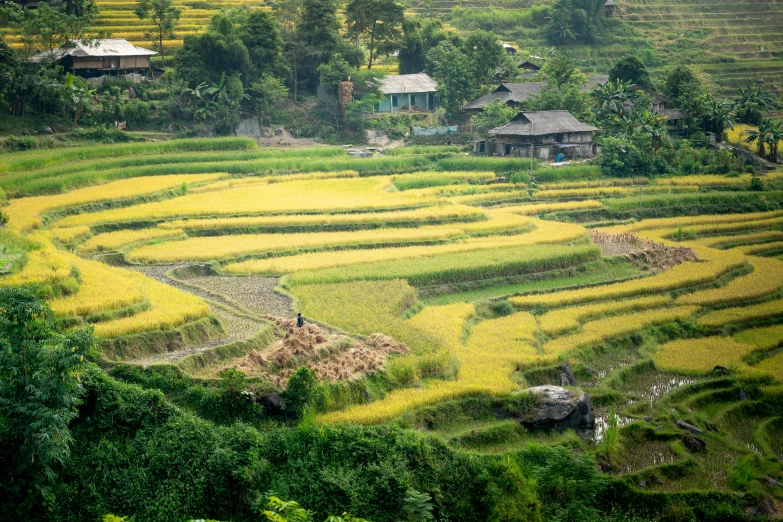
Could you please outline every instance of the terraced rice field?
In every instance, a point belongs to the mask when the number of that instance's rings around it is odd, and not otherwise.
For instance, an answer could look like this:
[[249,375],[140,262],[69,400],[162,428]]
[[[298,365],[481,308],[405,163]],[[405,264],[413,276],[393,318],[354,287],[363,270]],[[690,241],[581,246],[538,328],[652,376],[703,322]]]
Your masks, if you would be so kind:
[[[773,256],[781,240],[780,176],[769,174],[763,194],[746,190],[750,177],[700,176],[638,180],[631,186],[607,179],[554,181],[539,188],[497,182],[515,167],[514,161],[463,157],[458,150],[444,152],[454,156],[434,161],[424,147],[373,158],[349,158],[337,147],[270,152],[240,139],[132,145],[112,152],[102,147],[0,158],[0,183],[10,195],[8,233],[24,236],[31,242],[21,269],[0,279],[2,285],[39,284],[56,314],[71,324],[93,324],[107,359],[144,363],[165,361],[207,379],[255,352],[262,354],[276,333],[263,314],[288,315],[299,309],[307,319],[354,336],[383,333],[408,346],[409,352],[391,356],[383,368],[389,388],[384,394],[320,412],[319,422],[387,422],[423,408],[469,397],[497,398],[549,379],[560,363],[571,361],[581,382],[597,389],[597,397],[620,389],[628,401],[623,428],[630,438],[639,418],[684,389],[695,409],[705,400],[693,387],[710,380],[713,367],[722,366],[737,377],[773,387],[782,376],[783,262]],[[556,219],[588,213],[639,212],[624,202],[641,187],[655,203],[642,209],[690,212],[691,196],[714,202],[730,196],[765,202],[770,211],[642,219],[600,229],[628,241],[613,249],[596,247],[584,226]],[[640,451],[616,472],[630,475],[645,467],[677,463],[681,457],[662,440],[639,442]],[[633,261],[678,247],[691,248],[696,258],[661,270],[601,253],[632,252]],[[727,487],[724,454],[716,449],[703,463],[719,471],[702,486]],[[466,445],[474,435],[449,430],[450,443]],[[509,430],[492,422],[476,430]],[[643,251],[646,240],[655,242],[657,250]]]
[[[155,37],[155,29],[148,20],[140,20],[133,12],[136,6],[136,1],[118,0],[99,0],[94,3],[99,11],[93,26],[96,32],[101,31],[108,32],[115,38],[124,38],[135,45],[147,48],[152,48]],[[201,2],[185,0],[174,0],[173,5],[183,11],[173,39],[164,40],[164,47],[168,49],[181,45],[184,37],[191,34],[197,34],[205,31],[210,22],[212,17],[221,12],[242,7],[258,9],[272,9],[264,0],[218,0],[206,2]],[[5,39],[14,47],[21,47],[21,38],[14,35],[8,34]]]

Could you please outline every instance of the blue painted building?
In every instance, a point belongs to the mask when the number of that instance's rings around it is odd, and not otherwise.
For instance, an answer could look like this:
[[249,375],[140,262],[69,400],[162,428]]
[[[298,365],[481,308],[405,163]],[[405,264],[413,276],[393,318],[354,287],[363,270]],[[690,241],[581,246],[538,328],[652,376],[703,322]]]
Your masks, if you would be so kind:
[[427,112],[434,111],[438,106],[437,89],[438,83],[424,73],[418,74],[396,75],[384,77],[381,81],[380,90],[384,95],[384,101],[376,105],[375,112],[399,112],[420,111]]

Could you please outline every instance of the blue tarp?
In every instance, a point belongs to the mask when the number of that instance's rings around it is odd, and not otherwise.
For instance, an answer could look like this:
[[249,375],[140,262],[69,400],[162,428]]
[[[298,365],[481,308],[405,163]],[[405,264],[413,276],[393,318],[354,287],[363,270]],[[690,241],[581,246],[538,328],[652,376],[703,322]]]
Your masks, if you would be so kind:
[[413,132],[414,136],[422,136],[445,135],[454,135],[458,134],[458,126],[438,126],[440,127],[429,128],[413,127]]

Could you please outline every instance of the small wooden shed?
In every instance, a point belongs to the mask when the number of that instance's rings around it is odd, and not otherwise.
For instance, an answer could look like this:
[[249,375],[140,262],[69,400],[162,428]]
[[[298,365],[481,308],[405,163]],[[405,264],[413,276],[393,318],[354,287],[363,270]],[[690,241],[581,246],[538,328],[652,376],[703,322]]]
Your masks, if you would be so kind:
[[614,16],[617,5],[617,3],[613,0],[607,0],[604,5],[605,15],[607,17],[612,17]]

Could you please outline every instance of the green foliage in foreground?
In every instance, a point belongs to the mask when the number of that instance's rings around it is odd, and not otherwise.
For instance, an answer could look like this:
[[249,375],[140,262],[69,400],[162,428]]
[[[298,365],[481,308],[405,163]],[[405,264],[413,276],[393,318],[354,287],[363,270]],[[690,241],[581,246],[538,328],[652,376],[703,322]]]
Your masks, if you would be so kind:
[[[136,521],[161,520],[181,520],[191,517],[207,517],[220,520],[258,520],[254,514],[266,505],[270,496],[297,499],[320,520],[332,513],[350,512],[377,522],[400,520],[412,501],[411,492],[430,494],[434,513],[441,519],[459,520],[464,513],[470,513],[480,520],[538,520],[539,504],[529,481],[518,480],[509,464],[495,459],[456,453],[435,440],[413,433],[385,427],[316,427],[282,428],[263,434],[243,424],[222,428],[181,412],[167,403],[159,391],[145,391],[133,385],[119,383],[94,370],[84,380],[87,398],[73,427],[74,441],[71,458],[51,492],[58,511],[48,513],[36,498],[27,495],[24,487],[5,496],[0,506],[0,518],[34,520],[96,520],[103,514],[132,515]],[[518,511],[514,517],[498,517],[511,502]]]
[[[73,440],[68,426],[76,417],[76,407],[81,404],[82,388],[79,377],[89,366],[88,358],[94,349],[95,340],[90,330],[82,329],[63,335],[56,332],[54,326],[54,316],[50,308],[28,288],[0,288],[0,462],[12,469],[13,476],[26,482],[35,497],[40,500],[39,492],[47,502],[52,500],[51,489],[57,477],[57,470],[67,461]],[[18,483],[4,481],[0,491],[19,487]]]

